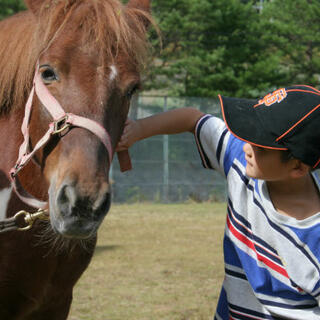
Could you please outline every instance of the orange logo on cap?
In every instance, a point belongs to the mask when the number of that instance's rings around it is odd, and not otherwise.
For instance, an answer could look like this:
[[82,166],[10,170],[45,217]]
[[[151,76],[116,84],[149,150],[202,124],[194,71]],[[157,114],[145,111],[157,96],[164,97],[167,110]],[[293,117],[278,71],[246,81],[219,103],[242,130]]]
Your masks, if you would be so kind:
[[257,107],[258,105],[265,104],[266,106],[270,106],[275,103],[279,103],[284,100],[287,96],[287,93],[285,89],[283,88],[281,88],[265,96],[263,99],[259,100],[259,104],[258,104],[253,107]]

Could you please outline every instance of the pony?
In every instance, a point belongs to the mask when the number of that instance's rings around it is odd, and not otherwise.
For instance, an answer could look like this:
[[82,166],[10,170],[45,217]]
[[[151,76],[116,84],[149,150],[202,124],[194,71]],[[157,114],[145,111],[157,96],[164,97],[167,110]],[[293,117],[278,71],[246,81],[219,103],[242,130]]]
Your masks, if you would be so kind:
[[116,146],[121,136],[128,113],[131,97],[140,85],[140,75],[148,50],[147,29],[151,21],[150,10],[150,0],[130,0],[126,5],[116,0],[25,0],[27,9],[0,22],[0,162],[0,220],[11,219],[18,212],[32,211],[39,207],[47,212],[47,220],[36,220],[31,230],[24,232],[12,230],[0,234],[0,320],[66,320],[72,301],[73,287],[89,264],[95,249],[98,229],[109,209],[111,200],[108,173]]

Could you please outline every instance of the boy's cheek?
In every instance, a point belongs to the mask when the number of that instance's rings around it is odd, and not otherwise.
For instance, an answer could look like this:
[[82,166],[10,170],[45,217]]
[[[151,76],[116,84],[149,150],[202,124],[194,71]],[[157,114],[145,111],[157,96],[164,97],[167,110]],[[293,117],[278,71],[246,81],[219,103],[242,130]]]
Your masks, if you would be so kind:
[[246,167],[246,175],[250,177],[252,177],[253,172],[251,171],[253,171],[251,166],[247,164]]
[[261,175],[259,174],[259,170],[256,169],[252,166],[247,164],[246,169],[246,175],[249,177],[259,179]]

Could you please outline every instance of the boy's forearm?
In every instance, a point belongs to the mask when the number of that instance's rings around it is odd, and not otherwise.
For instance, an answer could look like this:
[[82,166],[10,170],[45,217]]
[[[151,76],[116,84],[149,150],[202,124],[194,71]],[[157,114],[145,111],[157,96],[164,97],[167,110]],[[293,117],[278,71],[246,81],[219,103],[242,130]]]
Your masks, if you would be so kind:
[[181,109],[176,109],[148,117],[143,119],[139,119],[138,123],[140,127],[140,131],[139,140],[141,140],[155,135],[168,134],[174,134],[186,132],[193,132],[196,124],[203,114],[202,112],[196,109],[192,108],[179,108]]
[[134,120],[127,119],[124,130],[116,148],[117,152],[126,150],[132,146],[136,142],[155,135],[170,134],[174,134],[186,132],[193,132],[197,122],[203,115],[201,111],[191,108],[181,108],[158,114],[142,119],[134,121]]

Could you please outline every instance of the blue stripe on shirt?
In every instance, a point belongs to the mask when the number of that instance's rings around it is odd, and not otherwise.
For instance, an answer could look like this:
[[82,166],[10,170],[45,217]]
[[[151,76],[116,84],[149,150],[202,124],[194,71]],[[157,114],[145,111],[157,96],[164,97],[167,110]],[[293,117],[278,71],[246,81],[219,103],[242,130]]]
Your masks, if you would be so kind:
[[317,305],[316,301],[313,303],[308,303],[296,305],[291,305],[283,303],[275,302],[276,301],[271,301],[264,299],[257,299],[264,305],[279,307],[287,309],[299,309],[297,310],[304,309],[310,309],[316,307]]
[[[277,297],[294,301],[313,300],[315,299],[312,296],[308,294],[301,295],[297,290],[289,286],[272,276],[270,272],[266,268],[258,266],[256,259],[253,258],[239,248],[236,248],[237,254],[243,265],[243,269],[246,271],[246,275],[251,286],[254,292],[266,295],[270,297]],[[287,308],[291,307],[289,304]]]
[[223,243],[224,251],[223,250],[224,254],[225,263],[242,269],[242,267],[241,263],[239,259],[233,243],[232,242],[229,238],[230,237],[225,236],[224,239]]
[[219,299],[216,312],[222,320],[229,320],[229,312],[228,308],[226,292],[224,288],[222,286],[222,288]]
[[[298,237],[301,241],[301,242],[305,243],[313,254],[313,255],[317,257],[318,260],[320,260],[320,240],[319,236],[320,232],[320,223],[306,229],[298,228],[290,226],[288,226]],[[312,290],[315,291],[319,289],[320,287],[320,279]],[[317,295],[317,296],[320,295],[320,291]]]
[[225,175],[227,176],[231,167],[235,160],[236,158],[241,164],[246,165],[245,155],[243,151],[243,146],[246,142],[241,141],[231,134],[230,134],[228,142],[226,149],[224,160],[224,167]]

